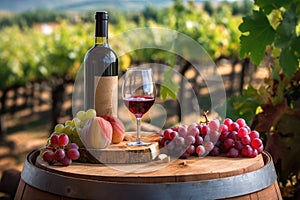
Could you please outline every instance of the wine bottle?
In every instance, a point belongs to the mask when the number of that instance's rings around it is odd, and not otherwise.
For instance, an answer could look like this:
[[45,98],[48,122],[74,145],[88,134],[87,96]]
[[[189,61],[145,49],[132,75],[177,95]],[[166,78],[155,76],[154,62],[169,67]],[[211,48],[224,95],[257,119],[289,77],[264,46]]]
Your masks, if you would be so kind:
[[95,41],[94,45],[86,54],[84,60],[84,109],[87,110],[91,108],[95,109],[98,116],[103,115],[108,115],[117,116],[118,91],[117,93],[118,85],[118,59],[116,54],[109,45],[108,40],[108,14],[105,10],[104,12],[95,12]]

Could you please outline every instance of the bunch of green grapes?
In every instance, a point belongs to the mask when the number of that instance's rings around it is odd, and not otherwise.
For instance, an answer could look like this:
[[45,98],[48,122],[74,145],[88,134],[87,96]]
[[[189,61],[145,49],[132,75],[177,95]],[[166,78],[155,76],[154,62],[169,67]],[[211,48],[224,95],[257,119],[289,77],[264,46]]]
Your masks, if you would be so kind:
[[85,112],[86,111],[79,111],[76,115],[72,120],[68,120],[63,124],[57,124],[54,129],[54,132],[58,134],[60,134],[64,133],[68,135],[71,142],[75,143],[80,147],[84,147],[82,142],[80,138],[80,134],[82,129],[85,125],[87,121],[91,118],[96,117],[96,112],[94,109],[90,109]]

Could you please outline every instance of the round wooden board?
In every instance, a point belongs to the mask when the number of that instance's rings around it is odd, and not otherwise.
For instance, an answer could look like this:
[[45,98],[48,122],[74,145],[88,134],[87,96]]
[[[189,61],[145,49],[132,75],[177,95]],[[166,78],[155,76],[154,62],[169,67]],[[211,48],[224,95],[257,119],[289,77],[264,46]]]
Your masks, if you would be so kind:
[[[155,183],[178,182],[194,181],[215,179],[220,178],[233,176],[257,170],[264,166],[264,160],[262,154],[261,154],[254,158],[230,158],[218,156],[218,157],[207,156],[203,158],[193,157],[184,160],[180,159],[166,163],[159,161],[153,161],[149,163],[139,164],[121,164],[113,165],[95,164],[79,163],[75,162],[66,167],[49,165],[38,156],[36,162],[36,166],[58,174],[76,177],[80,178],[114,182],[133,183]],[[148,169],[144,172],[139,170],[141,169]],[[127,172],[129,168],[131,171]],[[136,172],[143,172],[141,173],[134,173]]]
[[80,162],[98,164],[102,163],[109,164],[121,164],[144,163],[149,162],[155,159],[159,153],[159,140],[162,138],[159,134],[151,132],[141,132],[142,140],[143,141],[151,143],[151,144],[147,146],[129,146],[126,144],[130,141],[136,141],[136,132],[126,132],[124,141],[117,144],[110,144],[107,148],[103,149],[92,149],[80,148],[79,150],[81,155],[79,159]]

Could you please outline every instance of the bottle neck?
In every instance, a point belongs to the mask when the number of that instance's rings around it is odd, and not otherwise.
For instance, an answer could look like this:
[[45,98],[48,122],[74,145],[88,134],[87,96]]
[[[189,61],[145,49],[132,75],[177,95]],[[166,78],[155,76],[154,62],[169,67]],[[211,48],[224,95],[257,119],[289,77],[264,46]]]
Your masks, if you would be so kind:
[[95,36],[95,45],[104,45],[104,46],[108,45],[108,37],[106,36],[107,37],[100,36],[102,37],[98,36],[99,37]]
[[95,33],[95,44],[97,45],[99,45],[104,44],[102,45],[108,44],[108,20],[96,20]]

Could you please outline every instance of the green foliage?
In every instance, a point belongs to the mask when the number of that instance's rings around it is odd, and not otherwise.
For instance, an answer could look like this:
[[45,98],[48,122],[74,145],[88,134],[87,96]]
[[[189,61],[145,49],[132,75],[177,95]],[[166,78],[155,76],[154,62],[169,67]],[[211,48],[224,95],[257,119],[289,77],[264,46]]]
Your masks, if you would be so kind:
[[210,15],[212,15],[214,10],[212,3],[209,1],[205,1],[204,4],[204,10]]
[[61,76],[68,73],[74,77],[78,68],[79,68],[81,64],[87,49],[89,49],[93,44],[92,36],[89,37],[88,33],[94,31],[90,27],[83,24],[78,24],[77,26],[73,26],[69,25],[64,22],[62,22],[57,29],[55,33],[48,36],[47,39],[49,47],[44,47],[47,49],[46,54],[46,62],[45,64],[49,70],[49,73]]
[[0,28],[8,27],[10,26],[17,25],[20,27],[32,27],[34,24],[44,22],[56,22],[63,19],[67,19],[67,15],[64,13],[48,10],[32,10],[21,13],[20,13],[13,15],[4,15],[4,16],[0,18]]
[[286,6],[289,7],[289,4],[290,6],[292,2],[296,2],[298,0],[275,0],[277,1],[269,0],[255,0],[255,4],[261,9],[262,9],[264,13],[269,14],[274,10],[279,9]]
[[281,67],[282,65],[283,72],[286,76],[291,77],[297,69],[299,66],[300,52],[299,48],[300,40],[299,34],[298,36],[296,32],[296,27],[299,22],[299,17],[300,11],[297,12],[295,7],[290,8],[292,9],[286,11],[283,15],[283,19],[279,26],[277,28],[277,36],[274,42],[275,43],[275,47],[279,48],[283,48],[279,59],[280,65]]
[[155,6],[147,5],[143,11],[142,12],[143,15],[146,20],[153,20],[157,22],[158,22],[160,13],[160,10],[154,7]]
[[270,24],[267,18],[262,11],[254,11],[252,16],[243,17],[243,22],[239,27],[240,31],[244,34],[240,37],[241,42],[241,46],[240,55],[242,57],[249,54],[252,61],[257,65],[259,65],[265,55],[266,46],[272,44],[273,41],[275,36],[275,31]]
[[253,119],[253,117],[256,113],[257,109],[264,101],[262,94],[261,95],[262,89],[258,90],[254,88],[250,85],[245,91],[244,89],[242,96],[240,95],[234,95],[228,100],[226,108],[226,116],[231,118],[231,119],[235,120],[241,117],[245,119],[247,123],[247,124],[251,124]]
[[218,10],[223,8],[221,7],[226,7],[226,8],[230,7],[232,10],[232,15],[245,15],[250,13],[253,7],[253,5],[252,1],[246,0],[241,1],[235,1],[231,3],[227,1],[223,1],[216,7],[212,2],[214,1],[204,1],[203,9],[210,15],[212,15],[217,12],[220,11]]
[[[258,66],[264,58],[267,46],[271,46],[275,49],[276,48],[280,49],[279,58],[279,64],[285,76],[291,78],[292,76],[299,67],[300,54],[299,52],[300,34],[299,29],[297,32],[297,27],[299,24],[299,19],[300,13],[299,2],[295,0],[291,1],[283,0],[276,1],[268,0],[256,0],[255,3],[259,6],[259,10],[253,11],[253,14],[243,18],[243,22],[239,28],[242,34],[240,38],[241,42],[241,47],[240,56],[243,57],[249,55],[252,61]],[[277,51],[273,51],[273,57],[277,59]]]
[[179,90],[179,85],[175,84],[172,80],[173,71],[171,69],[167,71],[163,74],[163,79],[164,81],[162,85],[161,92],[162,99],[167,99],[167,97],[169,97],[173,99],[176,99],[177,94]]
[[91,28],[82,28],[84,25],[71,26],[63,22],[59,25],[53,27],[54,33],[46,34],[42,32],[37,28],[23,28],[22,30],[17,26],[8,27],[1,30],[2,40],[0,44],[0,65],[2,66],[0,69],[0,90],[13,85],[24,85],[26,82],[46,79],[53,75],[61,75],[68,74],[75,76],[76,72],[80,65],[86,51],[92,43],[88,34],[91,30]]
[[[256,65],[263,64],[270,68],[270,77],[265,78],[265,84],[257,89],[250,87],[244,91],[242,96],[235,96],[230,99],[228,103],[229,110],[228,114],[237,117],[244,116],[252,122],[252,127],[265,134],[266,150],[271,153],[275,161],[280,181],[284,184],[295,175],[296,179],[291,184],[300,184],[300,160],[299,154],[300,132],[299,126],[300,120],[300,68],[299,64],[300,58],[300,28],[300,2],[297,0],[254,0],[257,7],[252,14],[245,16],[239,28],[242,33],[240,40],[241,47],[240,56],[248,56]],[[262,64],[261,61],[267,56],[268,57]]]
[[[42,10],[35,10],[13,15],[3,16],[0,20],[0,32],[2,39],[0,46],[0,63],[2,67],[0,69],[0,89],[16,84],[24,84],[29,81],[46,79],[53,75],[61,76],[67,74],[74,76],[78,68],[81,64],[85,53],[93,44],[94,22],[94,13],[88,13],[76,14],[76,16],[54,11]],[[127,30],[138,27],[163,27],[176,30],[190,37],[199,42],[208,53],[215,59],[222,55],[238,57],[237,56],[239,50],[238,39],[240,35],[237,25],[241,22],[241,16],[236,16],[232,17],[232,11],[230,3],[212,9],[212,16],[191,2],[186,4],[179,0],[175,0],[172,7],[164,8],[157,8],[149,5],[142,12],[132,12],[128,13],[115,10],[111,11],[110,24],[109,30],[111,35],[122,33]],[[159,62],[163,61],[170,66],[174,66],[174,61],[177,57],[156,49],[135,50],[126,56],[126,66],[147,61]],[[47,21],[53,30],[51,33],[43,33],[40,28]],[[177,90],[171,83],[167,86],[173,89],[171,93],[166,92],[166,96],[172,97]],[[154,41],[151,34],[144,39],[152,44],[160,41]],[[119,44],[111,44],[117,51],[122,48]],[[131,45],[139,45],[133,40]],[[167,73],[164,77],[168,77]]]
[[241,21],[241,17],[233,17],[231,8],[230,4],[225,4],[219,7],[215,8],[212,15],[196,7],[196,5],[192,2],[184,6],[181,1],[176,1],[173,7],[166,11],[164,17],[165,17],[163,25],[167,27],[178,31],[190,37],[199,42],[212,58],[215,59],[221,56],[237,56],[239,51],[239,41],[240,33],[237,27]]
[[[18,26],[14,26],[9,28],[5,28],[2,32],[2,41],[0,47],[1,55],[0,64],[2,67],[0,68],[1,74],[0,88],[4,88],[10,86],[14,84],[24,84],[32,79],[35,73],[44,78],[46,75],[43,71],[38,68],[34,68],[36,63],[42,63],[42,58],[36,52],[40,50],[40,46],[38,46],[43,40],[36,31],[31,31],[28,29],[21,31]],[[35,37],[39,38],[39,40],[32,40],[32,42],[28,41],[30,37],[34,38]]]

